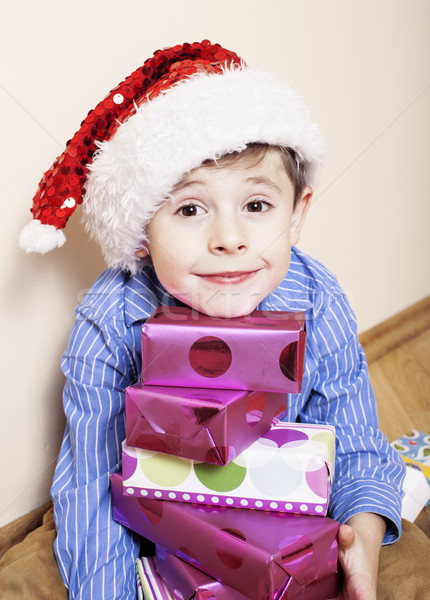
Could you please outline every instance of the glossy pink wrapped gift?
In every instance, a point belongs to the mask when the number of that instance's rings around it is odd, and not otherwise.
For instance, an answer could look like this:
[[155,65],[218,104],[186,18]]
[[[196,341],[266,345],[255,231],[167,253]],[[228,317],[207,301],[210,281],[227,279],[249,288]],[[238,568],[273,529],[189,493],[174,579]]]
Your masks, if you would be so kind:
[[164,550],[163,548],[157,546],[154,561],[154,566],[155,570],[175,600],[249,600],[243,594],[207,575],[198,569]]
[[[157,547],[156,554],[151,565],[153,569],[151,575],[158,580],[161,590],[169,590],[169,593],[174,600],[248,600],[248,598],[236,590],[212,578],[196,568],[161,548]],[[338,582],[337,573],[330,573],[327,577],[320,579],[309,585],[297,595],[293,595],[288,587],[280,594],[279,600],[329,600],[338,600],[337,592]],[[154,600],[159,597],[153,596]],[[151,596],[148,600],[152,600]]]
[[126,441],[128,446],[175,455],[181,457],[224,466],[269,430],[275,418],[282,419],[287,414],[287,397],[284,393],[235,390],[223,390],[157,386],[135,385],[126,389]]
[[138,592],[140,586],[142,593],[139,600],[248,600],[244,595],[230,587],[210,577],[194,567],[162,549],[158,549],[159,553],[157,557],[143,557],[136,560]]
[[157,308],[142,327],[142,379],[144,383],[152,385],[177,386],[223,389],[255,390],[299,393],[301,389],[306,337],[305,314],[301,312],[255,311],[248,316],[230,319],[222,319],[207,316],[185,307],[161,307]]
[[122,476],[115,473],[111,478],[114,519],[214,578],[235,589],[252,600],[276,600],[287,594],[284,598],[304,600],[307,588],[330,577],[330,597],[336,596],[337,550],[337,535],[339,524],[327,517],[199,505],[124,496]]

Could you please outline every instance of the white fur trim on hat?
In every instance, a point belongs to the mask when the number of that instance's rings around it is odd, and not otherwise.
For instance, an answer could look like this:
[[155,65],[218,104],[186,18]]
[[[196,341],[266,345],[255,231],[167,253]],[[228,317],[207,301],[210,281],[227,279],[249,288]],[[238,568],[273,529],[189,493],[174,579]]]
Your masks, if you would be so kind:
[[163,204],[172,188],[190,171],[206,160],[219,158],[225,154],[243,150],[248,144],[258,142],[292,148],[308,166],[308,184],[315,184],[323,156],[324,143],[319,128],[311,122],[309,110],[301,98],[287,85],[272,75],[250,67],[228,69],[221,74],[199,74],[179,83],[151,101],[143,103],[135,114],[124,123],[110,140],[102,143],[90,167],[84,202],[84,217],[88,231],[99,243],[109,266],[119,266],[134,273],[139,267],[139,260],[134,253],[146,242],[146,226],[157,209]]
[[41,254],[44,254],[57,247],[61,247],[65,243],[66,238],[62,230],[56,228],[55,226],[41,223],[40,220],[34,219],[25,226],[21,232],[18,241],[19,247],[26,252],[37,252]]

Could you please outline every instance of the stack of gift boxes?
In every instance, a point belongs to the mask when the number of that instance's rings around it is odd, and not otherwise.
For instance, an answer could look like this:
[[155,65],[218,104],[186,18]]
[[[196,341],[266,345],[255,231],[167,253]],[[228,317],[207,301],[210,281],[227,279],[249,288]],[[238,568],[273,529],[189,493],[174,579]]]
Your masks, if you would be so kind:
[[139,581],[148,600],[155,598],[234,600],[323,600],[336,598],[338,586],[337,535],[339,524],[326,517],[334,462],[334,431],[332,427],[282,422],[287,412],[287,394],[300,392],[305,350],[306,330],[304,313],[254,311],[250,316],[228,320],[208,317],[184,307],[159,307],[142,327],[142,382],[126,389],[126,439],[123,446],[123,472],[111,478],[114,519],[156,544],[156,556],[138,560]]

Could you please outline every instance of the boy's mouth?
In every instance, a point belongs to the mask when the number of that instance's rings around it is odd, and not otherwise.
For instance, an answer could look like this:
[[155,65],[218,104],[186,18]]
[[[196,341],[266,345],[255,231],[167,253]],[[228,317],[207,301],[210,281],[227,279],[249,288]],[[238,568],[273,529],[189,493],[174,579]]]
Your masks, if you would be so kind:
[[252,271],[247,271],[229,272],[206,274],[201,274],[198,276],[202,278],[206,281],[219,285],[228,285],[239,284],[244,282],[252,278],[259,270],[259,269]]

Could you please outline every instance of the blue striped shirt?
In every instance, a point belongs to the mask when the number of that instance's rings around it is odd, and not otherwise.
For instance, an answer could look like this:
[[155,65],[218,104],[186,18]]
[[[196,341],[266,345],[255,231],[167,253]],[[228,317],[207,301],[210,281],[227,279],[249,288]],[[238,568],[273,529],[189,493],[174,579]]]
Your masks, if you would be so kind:
[[[76,320],[61,365],[67,379],[64,392],[64,407],[67,423],[52,487],[57,533],[54,549],[63,578],[70,591],[70,598],[95,599],[135,599],[134,561],[139,552],[139,539],[112,519],[108,476],[121,467],[121,441],[125,438],[124,389],[139,378],[141,367],[141,324],[159,304],[176,304],[158,281],[152,269],[148,268],[134,277],[118,269],[107,269],[98,279],[76,311]],[[302,393],[289,396],[288,420],[309,423],[329,423],[335,425],[337,438],[335,478],[328,515],[342,523],[356,513],[366,511],[374,512],[386,517],[388,525],[384,543],[393,542],[400,534],[401,489],[405,467],[378,429],[375,401],[369,380],[365,356],[358,342],[355,317],[335,277],[318,262],[293,247],[291,264],[285,280],[257,307],[263,310],[279,310],[306,311],[308,335]]]

